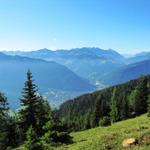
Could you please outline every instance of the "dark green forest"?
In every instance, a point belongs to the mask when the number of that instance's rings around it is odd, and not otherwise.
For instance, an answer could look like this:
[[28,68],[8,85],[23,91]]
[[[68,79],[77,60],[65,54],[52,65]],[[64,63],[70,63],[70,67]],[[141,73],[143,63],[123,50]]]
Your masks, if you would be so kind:
[[61,105],[58,113],[63,123],[72,131],[84,130],[98,126],[103,126],[110,125],[115,122],[123,120],[134,117],[139,115],[150,111],[150,96],[149,98],[150,92],[150,76],[143,76],[138,79],[129,81],[127,83],[114,86],[89,94],[86,94],[78,97],[72,100],[65,102]]

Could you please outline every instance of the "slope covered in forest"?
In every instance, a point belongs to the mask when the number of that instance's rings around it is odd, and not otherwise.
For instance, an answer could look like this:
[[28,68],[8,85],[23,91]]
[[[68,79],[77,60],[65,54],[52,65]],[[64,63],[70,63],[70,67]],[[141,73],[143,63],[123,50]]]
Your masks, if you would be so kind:
[[[133,80],[132,80],[126,83],[114,86],[98,91],[88,94],[83,95],[71,100],[65,102],[60,106],[59,113],[60,117],[63,121],[64,123],[68,125],[70,129],[75,130],[84,130],[86,129],[95,127],[102,124],[104,120],[109,122],[109,120],[113,121],[114,123],[114,120],[113,116],[116,116],[115,121],[119,121],[127,119],[134,116],[138,116],[140,114],[146,113],[147,111],[147,101],[150,88],[149,89],[150,81],[150,76],[146,76]],[[116,113],[116,115],[114,115],[114,110]]]

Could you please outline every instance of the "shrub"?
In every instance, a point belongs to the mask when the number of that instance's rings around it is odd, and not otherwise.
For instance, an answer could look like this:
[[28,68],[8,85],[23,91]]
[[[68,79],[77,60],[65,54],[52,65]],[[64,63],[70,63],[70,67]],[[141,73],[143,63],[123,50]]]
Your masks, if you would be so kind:
[[102,126],[107,126],[111,124],[110,118],[107,116],[102,118],[99,120],[99,125]]

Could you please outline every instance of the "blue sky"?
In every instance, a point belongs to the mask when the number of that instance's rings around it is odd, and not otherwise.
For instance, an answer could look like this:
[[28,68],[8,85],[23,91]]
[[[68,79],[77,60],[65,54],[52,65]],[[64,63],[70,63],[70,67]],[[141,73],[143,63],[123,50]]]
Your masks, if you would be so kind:
[[144,51],[150,51],[150,0],[0,0],[0,50],[34,50],[42,48],[57,49],[68,49],[78,47],[99,47],[105,49],[114,49],[122,53],[134,53]]

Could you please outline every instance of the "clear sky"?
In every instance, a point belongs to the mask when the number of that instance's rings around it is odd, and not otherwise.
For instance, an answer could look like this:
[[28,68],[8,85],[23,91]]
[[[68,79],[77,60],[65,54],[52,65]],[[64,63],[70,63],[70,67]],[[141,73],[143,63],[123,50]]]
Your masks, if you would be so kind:
[[68,49],[78,47],[99,47],[104,49],[108,49],[110,48],[118,51],[122,53],[133,53],[143,51],[150,51],[150,0],[0,0],[0,50],[34,50],[42,48],[57,49]]

